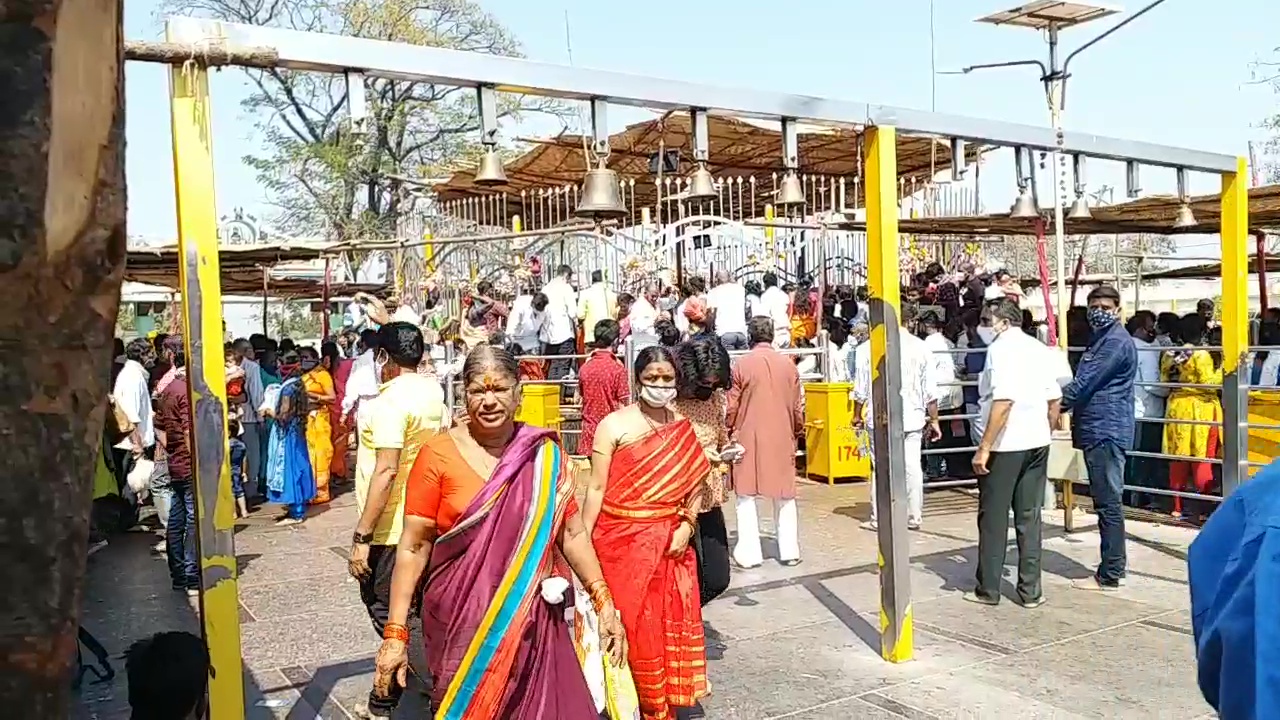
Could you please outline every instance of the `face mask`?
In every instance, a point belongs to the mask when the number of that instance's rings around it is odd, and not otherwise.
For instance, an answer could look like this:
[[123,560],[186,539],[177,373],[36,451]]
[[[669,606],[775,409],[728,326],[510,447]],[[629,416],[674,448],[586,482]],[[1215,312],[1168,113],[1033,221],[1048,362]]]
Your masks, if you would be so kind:
[[642,385],[640,392],[640,399],[652,407],[657,408],[663,408],[670,404],[676,397],[676,388],[664,386]]
[[312,370],[316,368],[319,363],[315,360],[308,359],[300,361],[299,365],[304,372]]
[[1087,316],[1090,327],[1096,330],[1104,329],[1109,327],[1117,321],[1117,316],[1110,311],[1102,308],[1096,308],[1090,307],[1087,312]]
[[994,329],[988,326],[979,326],[976,330],[979,338],[983,343],[989,345],[995,340],[996,336]]
[[379,383],[383,381],[383,370],[389,360],[384,356],[375,356],[375,375]]

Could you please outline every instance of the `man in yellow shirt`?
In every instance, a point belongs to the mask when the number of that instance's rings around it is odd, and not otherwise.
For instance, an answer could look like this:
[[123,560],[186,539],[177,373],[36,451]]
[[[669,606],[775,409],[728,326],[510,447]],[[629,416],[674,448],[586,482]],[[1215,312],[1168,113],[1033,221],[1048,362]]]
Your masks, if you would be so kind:
[[[406,480],[422,446],[431,437],[449,426],[451,417],[442,387],[433,377],[416,374],[424,354],[424,337],[416,325],[405,322],[391,322],[380,327],[374,366],[380,383],[378,395],[367,403],[358,416],[358,446],[355,479],[356,498],[360,516],[355,529],[348,570],[359,581],[361,597],[380,638],[388,617],[390,588],[398,542],[402,530]],[[367,705],[356,707],[359,718],[389,718],[399,702],[401,689],[393,683],[391,695],[382,698],[371,691]],[[424,668],[421,657],[410,658],[413,666]],[[421,638],[409,645],[421,652]],[[414,633],[420,633],[420,624],[412,623]]]
[[594,340],[594,329],[597,323],[602,320],[616,320],[617,304],[616,295],[604,280],[602,270],[592,270],[591,277],[591,285],[579,294],[578,317],[582,322],[585,343],[590,347]]

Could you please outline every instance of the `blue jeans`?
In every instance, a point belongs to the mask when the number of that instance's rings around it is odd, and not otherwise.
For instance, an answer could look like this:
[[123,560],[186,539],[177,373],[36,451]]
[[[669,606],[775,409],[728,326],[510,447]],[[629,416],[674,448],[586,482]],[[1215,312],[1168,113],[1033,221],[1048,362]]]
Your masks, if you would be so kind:
[[167,527],[166,546],[168,565],[174,589],[191,589],[199,587],[199,566],[197,556],[197,535],[193,481],[190,477],[181,479],[175,478],[170,480],[171,498]]
[[1098,583],[1109,586],[1116,586],[1125,574],[1127,565],[1123,505],[1123,486],[1126,462],[1125,450],[1115,443],[1104,441],[1083,450],[1084,458],[1089,478],[1090,490],[1099,528],[1101,551],[1101,562],[1096,573]]
[[749,349],[748,337],[745,334],[737,332],[721,333],[719,337],[726,350],[745,350]]

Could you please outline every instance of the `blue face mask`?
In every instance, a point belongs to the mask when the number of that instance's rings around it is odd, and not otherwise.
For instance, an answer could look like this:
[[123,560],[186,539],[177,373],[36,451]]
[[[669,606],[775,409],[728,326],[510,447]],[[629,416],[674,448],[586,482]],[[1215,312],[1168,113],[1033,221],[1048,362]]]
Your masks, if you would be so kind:
[[1089,324],[1094,330],[1101,330],[1109,327],[1117,321],[1117,316],[1110,311],[1100,308],[1096,308],[1090,307],[1087,312],[1087,316]]

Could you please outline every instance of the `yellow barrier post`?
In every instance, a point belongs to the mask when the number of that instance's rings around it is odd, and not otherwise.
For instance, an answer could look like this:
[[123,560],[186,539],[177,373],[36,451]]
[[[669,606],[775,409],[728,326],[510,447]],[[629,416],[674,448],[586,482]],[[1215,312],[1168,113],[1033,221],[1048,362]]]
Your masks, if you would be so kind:
[[194,61],[171,68],[171,116],[180,265],[179,269],[192,426],[191,453],[200,559],[200,610],[204,637],[211,654],[210,720],[240,720],[245,717],[235,553],[233,548],[234,516],[228,456],[222,317],[213,159],[211,144],[211,111],[207,70]]
[[1223,374],[1223,425],[1222,436],[1223,458],[1223,497],[1228,496],[1248,475],[1248,434],[1245,425],[1248,415],[1248,379],[1241,376],[1241,371],[1248,368],[1248,310],[1247,301],[1248,257],[1248,186],[1247,159],[1238,158],[1236,172],[1222,176],[1221,211],[1221,230],[1222,282],[1221,311]]
[[850,395],[853,385],[847,382],[804,383],[806,475],[821,477],[833,485],[837,478],[870,478],[870,458],[863,454],[852,427],[853,417]]
[[877,508],[879,553],[881,654],[886,660],[896,663],[913,659],[913,643],[906,499],[903,413],[901,391],[903,381],[900,357],[900,299],[896,130],[889,126],[870,127],[865,134],[868,271],[868,287],[870,295],[874,481],[873,493]]

